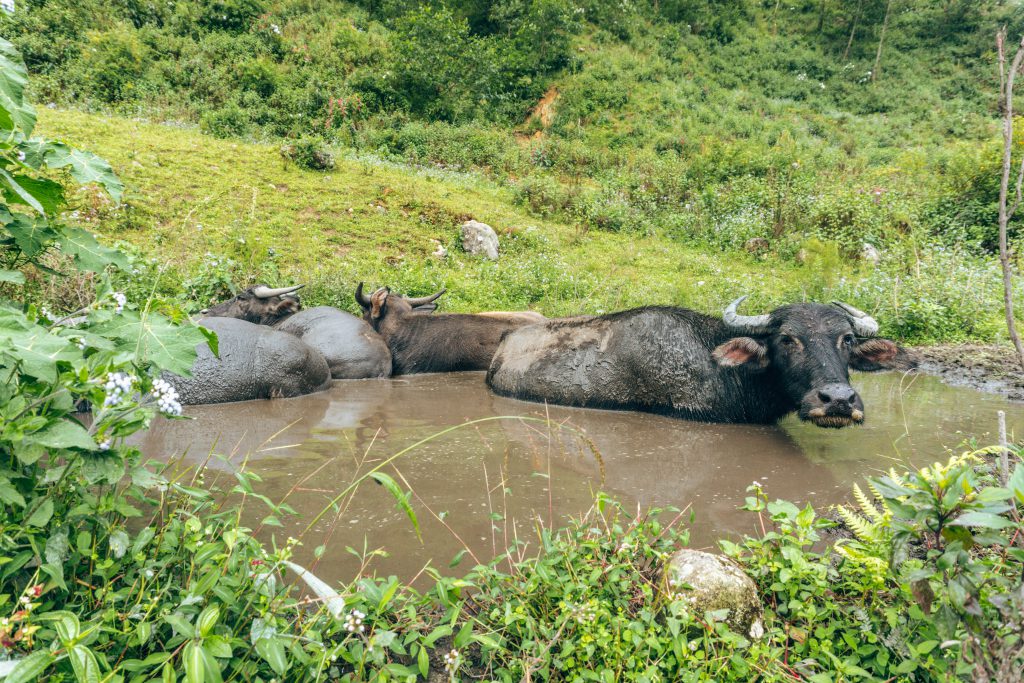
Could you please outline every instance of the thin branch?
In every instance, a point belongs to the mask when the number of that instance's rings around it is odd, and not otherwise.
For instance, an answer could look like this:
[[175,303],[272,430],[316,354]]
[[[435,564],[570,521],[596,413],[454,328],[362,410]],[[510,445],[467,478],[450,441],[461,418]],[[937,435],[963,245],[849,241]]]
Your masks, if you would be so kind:
[[1004,308],[1008,333],[1014,345],[1021,367],[1024,368],[1024,347],[1017,332],[1013,308],[1012,271],[1008,241],[1008,223],[1013,213],[1020,204],[1024,179],[1024,162],[1018,177],[1014,195],[1016,199],[1012,208],[1008,208],[1009,188],[1013,149],[1013,89],[1015,77],[1020,71],[1024,58],[1024,37],[1021,38],[1009,69],[1006,69],[1006,58],[1005,47],[1006,31],[1005,27],[997,33],[996,40],[1001,89],[1000,94],[1000,107],[1003,118],[1003,154],[1000,184],[998,228],[999,232],[999,257],[1003,278]]

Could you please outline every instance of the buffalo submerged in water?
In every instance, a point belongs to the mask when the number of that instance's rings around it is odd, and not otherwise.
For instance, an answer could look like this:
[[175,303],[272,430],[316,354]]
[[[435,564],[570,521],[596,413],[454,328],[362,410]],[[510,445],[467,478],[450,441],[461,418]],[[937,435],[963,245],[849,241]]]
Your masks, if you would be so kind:
[[205,316],[236,318],[291,334],[325,357],[333,379],[358,379],[388,377],[391,373],[391,353],[383,339],[363,320],[344,311],[328,306],[303,309],[295,292],[305,285],[299,285],[272,289],[264,285],[257,285],[241,292],[230,300],[222,302],[203,311]]
[[512,331],[503,338],[487,374],[487,383],[496,393],[515,398],[573,406],[647,411],[700,421],[740,423],[771,423],[792,412],[819,426],[838,428],[864,421],[863,401],[849,383],[849,368],[865,371],[913,367],[913,360],[891,340],[875,338],[879,326],[870,316],[846,304],[791,304],[763,315],[747,316],[736,313],[743,296],[728,306],[719,318],[675,307],[647,307],[597,317],[555,320]]

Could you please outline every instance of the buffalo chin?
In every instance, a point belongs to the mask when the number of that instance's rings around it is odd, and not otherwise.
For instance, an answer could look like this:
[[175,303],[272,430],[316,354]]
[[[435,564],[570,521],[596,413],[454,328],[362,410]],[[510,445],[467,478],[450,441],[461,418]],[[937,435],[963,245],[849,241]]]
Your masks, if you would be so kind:
[[820,417],[807,418],[807,420],[819,427],[826,428],[841,428],[856,424],[861,424],[861,422],[855,422],[852,417],[846,416],[824,416]]

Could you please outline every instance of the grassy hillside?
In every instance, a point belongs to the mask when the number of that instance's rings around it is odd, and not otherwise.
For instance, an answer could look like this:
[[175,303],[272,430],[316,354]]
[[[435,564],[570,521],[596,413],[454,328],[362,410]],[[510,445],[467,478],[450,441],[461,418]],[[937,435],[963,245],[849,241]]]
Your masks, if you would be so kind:
[[[999,149],[992,47],[996,28],[1024,29],[1022,5],[994,0],[805,0],[788,3],[748,0],[556,0],[426,3],[418,1],[194,0],[170,3],[29,2],[11,16],[0,12],[0,30],[25,51],[35,97],[54,104],[42,121],[48,131],[109,157],[134,190],[118,212],[92,206],[78,215],[106,237],[130,241],[143,259],[156,258],[172,271],[160,279],[163,292],[198,307],[253,279],[311,281],[307,300],[352,306],[350,291],[359,278],[419,293],[445,284],[453,310],[530,306],[551,314],[609,310],[645,303],[676,303],[713,311],[741,292],[755,291],[753,306],[840,296],[878,314],[892,334],[912,341],[1002,338],[993,254]],[[457,226],[468,216],[487,222],[503,233],[505,256],[497,265],[467,260],[457,247]],[[331,171],[305,170],[310,159],[330,153],[339,161]],[[862,258],[865,243],[882,252],[878,267]],[[283,144],[301,152],[289,167],[278,153]],[[743,249],[751,239],[769,247],[755,256]],[[1011,239],[1020,243],[1020,225],[1011,223]],[[435,257],[440,242],[450,256]]]
[[[125,279],[124,285],[141,295],[153,286],[169,297],[185,297],[195,309],[226,293],[228,283],[309,281],[306,301],[353,308],[352,291],[359,279],[418,294],[448,286],[445,305],[450,311],[530,307],[552,315],[606,311],[650,303],[686,305],[713,312],[740,294],[751,292],[753,308],[802,299],[843,298],[878,314],[889,333],[913,340],[997,337],[1000,329],[995,267],[983,260],[936,250],[905,261],[885,259],[879,267],[842,258],[834,245],[808,241],[802,262],[772,254],[753,255],[740,251],[709,250],[662,235],[597,231],[537,217],[515,203],[513,191],[477,174],[406,167],[369,156],[339,158],[334,171],[310,171],[284,161],[277,145],[218,140],[186,128],[69,111],[43,110],[41,130],[108,157],[128,187],[127,201],[117,209],[88,193],[73,216],[109,241],[124,240],[138,253],[140,274]],[[503,257],[495,264],[465,256],[458,243],[458,225],[469,217],[487,222],[501,234]],[[440,243],[449,251],[445,258],[433,255]]]

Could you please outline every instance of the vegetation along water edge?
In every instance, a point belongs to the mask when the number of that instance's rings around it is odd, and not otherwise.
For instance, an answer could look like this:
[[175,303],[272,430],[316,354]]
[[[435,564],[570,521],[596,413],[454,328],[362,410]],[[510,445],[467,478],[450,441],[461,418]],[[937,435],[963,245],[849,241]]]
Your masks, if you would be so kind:
[[[447,287],[442,306],[454,311],[531,310],[550,316],[603,313],[646,304],[673,304],[713,313],[745,293],[752,311],[798,301],[844,300],[876,317],[887,335],[918,348],[925,365],[1016,396],[1022,382],[1008,371],[996,227],[999,148],[993,37],[1000,25],[1020,36],[1024,14],[1019,2],[962,0],[568,2],[340,2],[200,0],[169,2],[0,2],[0,431],[0,681],[616,681],[1020,681],[1024,665],[1024,454],[1014,443],[964,445],[923,468],[895,468],[854,487],[848,504],[829,514],[776,499],[754,481],[743,504],[761,533],[719,543],[718,552],[752,581],[761,616],[740,629],[729,609],[696,609],[691,584],[665,568],[687,543],[691,510],[630,511],[598,491],[589,510],[562,525],[537,524],[529,553],[521,542],[472,565],[462,553],[447,568],[427,567],[425,588],[374,574],[371,556],[348,584],[328,586],[294,560],[301,544],[318,557],[326,540],[311,531],[283,539],[268,530],[294,510],[261,493],[259,476],[249,470],[179,469],[150,461],[128,440],[159,416],[181,420],[182,406],[165,373],[188,375],[203,344],[216,354],[219,338],[190,317],[252,283],[305,283],[303,303],[360,312],[353,286],[362,280],[420,297]],[[381,484],[414,528],[419,524],[410,489],[388,466],[416,453],[412,445],[341,485],[321,516],[340,517],[363,484]],[[501,246],[496,261],[464,253],[458,228],[470,218],[495,227]],[[241,522],[250,508],[260,508],[260,529]],[[1010,246],[1020,247],[1020,223],[1010,221]],[[847,538],[824,537],[840,519]]]

